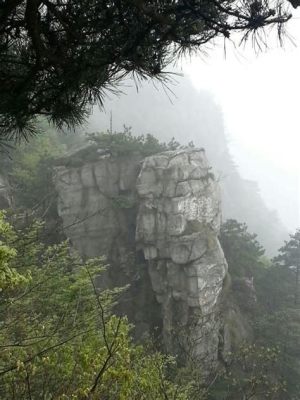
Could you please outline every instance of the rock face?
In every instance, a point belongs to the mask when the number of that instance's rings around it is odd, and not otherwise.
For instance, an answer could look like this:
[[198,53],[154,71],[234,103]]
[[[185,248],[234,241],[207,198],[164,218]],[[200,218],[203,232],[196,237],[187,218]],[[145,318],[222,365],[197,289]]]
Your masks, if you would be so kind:
[[83,257],[93,257],[101,255],[108,256],[117,249],[112,247],[121,236],[129,234],[134,241],[135,223],[135,216],[133,220],[132,232],[129,232],[130,217],[129,212],[135,201],[135,186],[140,167],[139,165],[141,158],[137,157],[115,159],[106,155],[100,155],[96,161],[73,167],[65,166],[56,167],[56,174],[55,183],[59,195],[58,206],[58,213],[62,217],[66,235],[71,238],[74,246]]
[[143,159],[138,154],[119,158],[99,152],[97,159],[71,167],[66,160],[56,170],[55,182],[59,196],[58,211],[63,223],[66,234],[83,257],[106,256],[111,266],[98,283],[101,287],[131,285],[121,301],[120,312],[126,313],[136,326],[136,338],[152,331],[158,331],[162,334],[163,342],[167,350],[174,353],[191,351],[210,367],[217,361],[219,346],[219,334],[218,301],[227,267],[217,236],[220,225],[220,198],[219,189],[208,164],[203,149],[189,149],[162,153]]
[[218,356],[218,332],[217,303],[227,269],[227,265],[217,237],[220,226],[220,200],[219,189],[210,170],[203,150],[170,151],[146,158],[137,181],[137,190],[140,199],[136,234],[137,246],[143,249],[148,265],[152,286],[162,311],[163,329],[163,337],[165,345],[169,351],[176,352],[179,345],[186,353],[193,349],[194,355],[206,360],[212,365]]
[[78,158],[78,153],[74,153],[67,158],[59,161],[61,165],[56,168],[55,175],[55,183],[58,194],[58,213],[61,218],[66,236],[71,239],[72,246],[76,249],[83,258],[105,256],[109,265],[106,272],[100,276],[97,283],[99,287],[123,287],[129,285],[131,286],[122,296],[119,307],[119,312],[127,315],[131,321],[135,322],[136,328],[135,333],[137,338],[150,331],[161,323],[156,319],[160,314],[158,305],[152,290],[147,267],[141,254],[136,253],[135,237],[136,219],[136,180],[141,167],[142,156],[132,154],[128,157],[114,157],[99,151],[97,158],[91,162],[82,162],[74,165],[74,160]]

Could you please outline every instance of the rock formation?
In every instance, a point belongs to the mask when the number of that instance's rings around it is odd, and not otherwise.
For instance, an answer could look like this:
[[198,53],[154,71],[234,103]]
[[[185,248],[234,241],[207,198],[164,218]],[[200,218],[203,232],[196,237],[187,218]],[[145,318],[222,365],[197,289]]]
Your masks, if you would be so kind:
[[[110,252],[116,250],[116,242],[122,234],[127,234],[129,229],[128,212],[123,211],[131,209],[130,204],[135,202],[135,186],[140,167],[138,162],[142,159],[138,156],[114,159],[105,154],[100,154],[95,162],[83,164],[75,167],[63,166],[56,167],[56,187],[59,195],[58,204],[58,211],[63,220],[65,233],[71,239],[74,246],[83,257],[92,257],[103,255],[110,257]],[[135,225],[129,236],[134,236]]]
[[[188,77],[180,77],[177,85],[170,84],[171,94],[165,95],[163,90],[149,82],[140,85],[137,92],[135,82],[128,80],[123,88],[125,95],[112,97],[106,104],[107,110],[111,110],[113,117],[113,127],[118,132],[122,132],[124,123],[132,128],[132,132],[140,135],[155,131],[155,136],[161,141],[169,142],[173,136],[178,143],[186,144],[192,141],[196,147],[201,146],[205,148],[209,162],[218,178],[221,187],[223,220],[232,219],[246,223],[250,232],[257,234],[259,242],[266,248],[268,255],[272,256],[276,255],[284,240],[288,240],[288,232],[274,211],[270,210],[265,203],[259,189],[258,185],[243,178],[240,170],[232,156],[230,143],[224,124],[222,111],[215,101],[212,94],[206,91],[200,91],[192,83]],[[276,192],[272,190],[274,194],[273,207],[284,212],[285,218],[286,222],[293,226],[295,222],[295,215],[298,215],[298,206],[297,202],[290,201],[289,211],[285,213],[286,196],[293,198],[298,198],[290,181],[273,170],[269,180],[280,183]],[[109,123],[109,117],[95,107],[90,122],[89,132],[106,131]],[[265,174],[270,174],[270,170],[266,170],[266,165],[253,164],[254,170],[252,176],[263,170]],[[266,191],[269,186],[264,185]],[[262,178],[262,183],[267,175]],[[243,166],[247,164],[245,159]]]
[[121,302],[120,311],[126,313],[136,326],[136,337],[149,333],[157,326],[162,335],[164,345],[170,352],[178,353],[179,348],[185,352],[191,350],[211,366],[217,360],[219,347],[219,334],[218,301],[227,268],[225,259],[217,237],[220,225],[220,200],[219,189],[205,157],[204,149],[189,149],[160,153],[143,159],[138,153],[125,157],[116,157],[99,152],[93,160],[73,166],[65,159],[56,170],[55,182],[59,197],[58,210],[63,222],[65,233],[71,240],[73,245],[83,257],[106,256],[111,266],[97,284],[102,287],[131,285]]
[[56,168],[55,179],[56,188],[58,193],[58,213],[62,220],[65,234],[71,241],[72,245],[84,259],[104,255],[110,266],[99,278],[97,284],[102,288],[131,286],[123,295],[119,307],[119,311],[126,314],[136,325],[135,334],[137,338],[150,331],[160,324],[159,317],[160,313],[158,304],[152,291],[149,275],[141,253],[136,254],[135,236],[136,220],[136,180],[141,167],[141,156],[136,154],[122,157],[114,157],[98,151],[93,161],[79,160],[78,152],[58,161],[60,165]]
[[203,150],[190,150],[166,152],[146,158],[138,178],[137,189],[140,198],[137,222],[137,245],[143,249],[147,261],[153,289],[162,309],[163,331],[164,342],[169,351],[176,352],[177,342],[186,351],[193,349],[194,355],[213,361],[217,359],[218,339],[218,321],[216,317],[216,307],[227,269],[226,262],[217,237],[220,226],[220,198],[218,186],[210,170]]

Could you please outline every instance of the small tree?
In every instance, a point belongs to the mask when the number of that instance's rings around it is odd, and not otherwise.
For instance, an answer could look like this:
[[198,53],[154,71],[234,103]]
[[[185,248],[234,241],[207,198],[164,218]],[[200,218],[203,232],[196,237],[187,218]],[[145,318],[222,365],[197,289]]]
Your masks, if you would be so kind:
[[273,260],[277,263],[282,266],[287,268],[289,272],[293,277],[294,285],[293,296],[294,294],[294,302],[295,306],[299,306],[299,291],[300,269],[300,229],[297,229],[295,234],[290,235],[290,241],[285,241],[285,245],[279,249],[279,255]]
[[230,274],[234,277],[245,277],[249,278],[253,277],[255,269],[260,262],[260,258],[265,252],[263,248],[256,239],[257,235],[249,233],[247,225],[232,219],[228,219],[222,226],[221,229],[220,240],[229,268]]

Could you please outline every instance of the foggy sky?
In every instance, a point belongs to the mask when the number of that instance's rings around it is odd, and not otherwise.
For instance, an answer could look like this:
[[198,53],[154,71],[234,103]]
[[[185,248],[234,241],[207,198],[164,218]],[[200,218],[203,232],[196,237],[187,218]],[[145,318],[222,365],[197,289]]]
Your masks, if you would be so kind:
[[[282,221],[290,231],[294,231],[300,224],[300,135],[299,122],[300,112],[299,107],[300,85],[300,11],[294,13],[295,19],[289,22],[288,31],[297,47],[287,39],[284,48],[279,48],[273,36],[268,36],[269,49],[257,52],[250,46],[236,48],[230,42],[226,42],[226,55],[223,41],[216,42],[208,49],[206,54],[195,56],[178,64],[180,72],[190,79],[196,89],[209,91],[223,111],[223,118],[230,147],[230,151],[239,167],[242,177],[257,181],[266,204],[277,211]],[[109,128],[109,116],[110,102],[106,101],[106,114],[95,112],[91,126],[96,128],[100,117],[102,127]],[[182,119],[190,119],[189,109],[189,100],[183,98],[181,110]],[[140,121],[136,122],[139,129],[143,124],[143,115],[140,115]],[[149,132],[155,134],[149,126],[144,126],[144,133]],[[160,87],[161,95],[167,99],[167,95]],[[128,118],[124,114],[124,123],[129,123]],[[155,120],[155,106],[151,114]],[[182,78],[176,78],[179,86]],[[119,102],[113,97],[112,102]],[[171,87],[176,94],[177,89]],[[164,121],[161,121],[163,131]]]
[[194,57],[184,63],[183,70],[192,80],[196,88],[210,90],[222,108],[228,137],[230,138],[230,149],[244,177],[258,181],[265,201],[272,208],[277,209],[283,221],[291,231],[300,226],[300,111],[299,107],[300,85],[300,10],[294,13],[294,19],[288,23],[287,30],[295,45],[287,37],[283,48],[279,47],[273,36],[268,38],[269,48],[262,52],[255,52],[251,46],[235,48],[228,41],[226,45],[226,56],[224,52],[223,43],[219,43],[208,52],[207,56]]

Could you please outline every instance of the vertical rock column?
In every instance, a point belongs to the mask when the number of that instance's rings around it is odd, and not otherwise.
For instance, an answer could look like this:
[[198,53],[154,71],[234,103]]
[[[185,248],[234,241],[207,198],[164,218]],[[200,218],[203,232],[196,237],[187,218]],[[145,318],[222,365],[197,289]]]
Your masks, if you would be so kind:
[[158,302],[161,304],[163,325],[162,329],[164,345],[169,352],[185,355],[192,353],[205,363],[205,368],[214,366],[218,353],[218,341],[219,323],[217,313],[217,303],[227,269],[226,262],[218,240],[221,216],[219,187],[212,174],[203,149],[187,149],[189,150],[169,151],[145,158],[137,183],[137,189],[140,202],[137,220],[136,238],[138,248],[143,250],[148,265],[152,286]]

